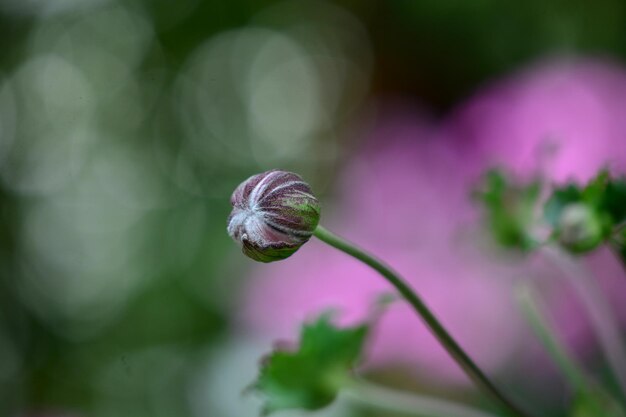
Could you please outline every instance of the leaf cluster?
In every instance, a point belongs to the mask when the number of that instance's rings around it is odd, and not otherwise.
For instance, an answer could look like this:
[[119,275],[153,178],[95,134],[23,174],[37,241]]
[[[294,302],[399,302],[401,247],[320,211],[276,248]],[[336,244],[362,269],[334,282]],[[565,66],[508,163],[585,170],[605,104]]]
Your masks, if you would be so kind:
[[534,209],[540,193],[540,184],[537,180],[525,185],[515,184],[503,171],[495,169],[490,171],[485,175],[482,187],[474,193],[475,198],[482,202],[486,211],[487,226],[498,243],[505,247],[526,250],[532,249],[537,243],[530,232],[532,228]]
[[[504,247],[520,249],[524,251],[532,250],[540,244],[541,240],[533,234],[541,224],[546,224],[550,227],[549,240],[557,243],[573,253],[578,254],[590,252],[603,243],[610,243],[626,262],[626,177],[614,178],[606,171],[602,171],[585,185],[572,182],[554,188],[546,202],[542,206],[540,201],[542,185],[538,179],[525,184],[521,184],[513,180],[501,170],[492,170],[485,175],[482,186],[475,195],[485,208],[485,215],[488,227],[495,240]],[[536,217],[535,213],[544,213]]]
[[608,241],[613,242],[614,235],[619,234],[620,225],[626,221],[626,178],[612,178],[607,171],[602,171],[588,183],[583,186],[573,183],[555,189],[545,205],[544,210],[545,220],[554,228],[552,237],[574,253],[586,253],[596,248],[601,244]]
[[315,322],[304,324],[301,330],[299,343],[295,349],[277,348],[263,359],[258,379],[251,388],[263,395],[265,402],[262,413],[266,415],[276,411],[296,408],[310,410],[317,410],[330,404],[336,397],[341,387],[349,383],[352,371],[360,358],[369,329],[365,324],[353,327],[339,328],[332,324],[330,314],[323,314]]

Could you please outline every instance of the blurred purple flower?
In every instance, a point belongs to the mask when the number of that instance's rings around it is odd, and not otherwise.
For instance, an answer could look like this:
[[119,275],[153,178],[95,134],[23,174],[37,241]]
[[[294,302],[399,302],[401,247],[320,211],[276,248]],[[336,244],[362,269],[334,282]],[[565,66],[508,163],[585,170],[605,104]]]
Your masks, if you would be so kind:
[[[439,127],[409,106],[398,105],[382,113],[363,150],[346,167],[338,187],[339,200],[333,210],[326,201],[324,224],[383,258],[407,278],[474,359],[489,372],[497,372],[522,350],[529,350],[528,334],[512,299],[511,279],[553,272],[531,259],[521,267],[489,254],[476,231],[476,214],[468,195],[478,176],[494,165],[507,166],[523,177],[541,170],[548,178],[559,182],[571,178],[584,181],[606,164],[623,173],[626,165],[626,116],[626,72],[614,64],[591,61],[563,60],[545,63],[487,88],[456,111],[446,123]],[[245,327],[276,338],[294,337],[300,322],[325,309],[337,307],[346,323],[363,319],[377,296],[390,288],[366,267],[314,240],[297,256],[282,262],[255,268],[244,295],[242,321]],[[444,383],[466,383],[463,375],[413,313],[403,303],[395,303],[380,319],[368,358],[370,367],[409,364],[416,373]],[[591,330],[576,300],[555,289],[552,294],[554,313],[566,338],[580,350],[589,345]],[[590,260],[603,287],[624,295],[626,280],[617,266],[602,250]]]
[[603,167],[607,166],[623,172],[626,162],[626,74],[623,66],[606,61],[568,58],[550,60],[487,87],[465,105],[461,106],[446,128],[448,134],[456,138],[456,144],[480,171],[487,165],[506,165],[522,175],[532,173],[541,167],[549,178],[560,182],[570,179],[585,181]]

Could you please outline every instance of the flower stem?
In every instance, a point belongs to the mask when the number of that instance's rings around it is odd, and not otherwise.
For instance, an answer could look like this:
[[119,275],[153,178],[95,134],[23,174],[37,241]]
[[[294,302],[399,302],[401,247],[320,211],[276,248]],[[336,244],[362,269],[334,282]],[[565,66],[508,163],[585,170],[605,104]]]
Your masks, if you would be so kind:
[[351,401],[363,404],[373,408],[394,411],[398,413],[423,417],[496,417],[495,415],[478,409],[473,408],[467,405],[446,400],[418,394],[399,391],[388,388],[362,380],[357,380],[344,391],[342,395]]
[[617,322],[613,313],[612,308],[593,277],[589,274],[584,266],[573,257],[559,248],[547,246],[542,251],[545,258],[550,261],[563,272],[564,277],[576,292],[580,300],[586,309],[591,323],[612,371],[621,390],[622,397],[626,399],[626,348]]
[[444,327],[413,289],[394,271],[380,260],[368,254],[351,243],[334,234],[321,226],[318,226],[314,232],[316,237],[331,246],[363,262],[381,274],[409,303],[426,324],[433,334],[471,380],[500,406],[514,417],[530,417],[527,413],[523,411],[505,397],[465,352]]
[[540,340],[549,355],[557,365],[565,376],[572,389],[576,392],[583,392],[591,383],[584,371],[574,359],[566,347],[561,341],[557,339],[555,331],[549,323],[547,318],[537,301],[538,296],[528,283],[518,285],[516,294],[519,305],[533,331]]

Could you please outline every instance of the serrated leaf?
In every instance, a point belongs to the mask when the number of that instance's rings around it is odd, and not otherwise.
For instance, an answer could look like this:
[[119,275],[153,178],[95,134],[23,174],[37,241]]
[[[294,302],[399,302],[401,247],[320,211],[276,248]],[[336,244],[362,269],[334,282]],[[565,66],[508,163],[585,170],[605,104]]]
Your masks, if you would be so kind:
[[294,350],[275,350],[263,360],[259,376],[252,388],[263,395],[265,400],[263,415],[286,409],[298,409],[315,410],[329,405],[336,397],[341,386],[349,380],[351,371],[360,358],[369,327],[365,325],[345,328],[339,328],[332,324],[330,314],[323,314],[317,321],[302,325],[298,347]]
[[558,224],[563,209],[570,204],[581,203],[599,212],[603,211],[607,194],[607,190],[613,185],[608,171],[603,170],[584,186],[573,183],[566,184],[565,186],[555,188],[551,196],[546,203],[544,207],[544,216],[548,223],[554,226]]
[[475,194],[483,204],[486,210],[486,219],[490,230],[496,241],[506,247],[518,248],[524,250],[531,249],[535,243],[530,232],[533,222],[533,213],[539,197],[540,185],[537,180],[525,185],[513,184],[502,171],[492,170],[485,175],[482,189]]

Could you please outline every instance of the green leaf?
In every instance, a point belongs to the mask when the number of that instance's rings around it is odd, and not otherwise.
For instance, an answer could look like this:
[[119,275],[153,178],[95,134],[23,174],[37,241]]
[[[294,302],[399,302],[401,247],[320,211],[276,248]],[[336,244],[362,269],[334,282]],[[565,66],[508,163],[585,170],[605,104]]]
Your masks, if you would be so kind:
[[613,180],[608,183],[604,194],[601,206],[603,211],[611,217],[613,224],[618,224],[626,221],[626,178],[623,177],[618,179]]
[[598,386],[590,387],[584,391],[580,392],[575,399],[569,417],[626,417],[626,413],[618,401],[605,391]]
[[603,170],[591,180],[589,182],[582,191],[582,197],[585,202],[595,207],[600,206],[605,194],[607,187],[611,181],[609,172],[607,170]]
[[557,227],[563,210],[566,207],[571,204],[583,202],[582,191],[575,184],[570,184],[562,188],[555,189],[553,193],[544,206],[544,217],[549,224],[554,227]]
[[614,228],[617,224],[626,220],[626,181],[622,179],[612,179],[607,171],[602,171],[584,187],[571,183],[555,189],[553,193],[544,206],[544,216],[547,222],[554,227],[553,237],[573,253],[584,253],[593,250],[611,236]]
[[584,187],[574,183],[570,183],[562,187],[556,188],[544,207],[544,218],[553,226],[557,226],[561,217],[563,209],[571,204],[580,203],[600,212],[605,211],[603,208],[606,204],[607,190],[612,187],[612,181],[607,170],[603,170],[591,180]]
[[528,250],[534,247],[535,242],[530,233],[534,220],[533,213],[539,197],[540,183],[536,181],[523,185],[513,184],[501,170],[491,170],[486,174],[483,184],[482,189],[475,194],[483,204],[486,210],[486,218],[489,229],[497,242],[506,247],[518,248],[524,250]]
[[330,314],[324,314],[316,321],[302,326],[298,348],[292,350],[276,349],[263,360],[259,377],[251,388],[263,395],[265,399],[263,415],[285,409],[298,409],[315,410],[329,405],[336,397],[340,388],[350,380],[350,374],[360,357],[369,327],[365,325],[339,329],[332,324]]

